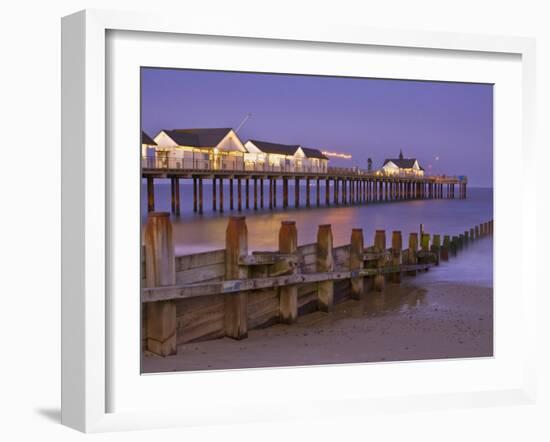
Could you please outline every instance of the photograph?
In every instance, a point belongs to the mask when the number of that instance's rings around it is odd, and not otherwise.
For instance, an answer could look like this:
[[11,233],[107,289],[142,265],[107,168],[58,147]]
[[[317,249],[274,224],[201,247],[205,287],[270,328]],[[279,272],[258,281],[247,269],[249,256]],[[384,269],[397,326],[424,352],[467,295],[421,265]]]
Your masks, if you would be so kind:
[[[140,67],[140,180],[141,254],[141,374],[214,370],[288,367],[493,357],[493,168],[494,84],[279,73]],[[137,148],[128,150],[128,161],[137,161]]]

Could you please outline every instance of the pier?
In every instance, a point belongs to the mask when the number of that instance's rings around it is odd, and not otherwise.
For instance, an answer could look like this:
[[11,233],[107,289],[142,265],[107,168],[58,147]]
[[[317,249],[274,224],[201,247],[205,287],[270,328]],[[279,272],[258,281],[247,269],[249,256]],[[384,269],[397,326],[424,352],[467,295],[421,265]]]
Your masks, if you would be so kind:
[[[326,171],[309,167],[271,167],[263,165],[248,164],[230,169],[222,168],[215,162],[203,161],[191,168],[176,161],[160,161],[153,158],[142,158],[142,176],[147,182],[147,190],[148,212],[155,212],[154,184],[156,179],[169,179],[171,184],[171,212],[175,215],[180,215],[181,209],[180,182],[184,180],[193,181],[193,196],[187,200],[193,207],[194,213],[203,214],[205,210],[203,185],[206,180],[212,183],[212,212],[270,209],[289,208],[289,180],[294,182],[294,208],[309,207],[352,205],[360,205],[374,203],[431,199],[454,198],[463,199],[467,197],[467,178],[462,176],[394,174],[388,175],[356,168],[342,168],[328,167]],[[277,187],[282,185],[282,201],[277,202]],[[229,207],[225,206],[224,194],[229,195]],[[302,185],[305,185],[305,195],[301,194]]]
[[248,330],[265,327],[279,322],[293,324],[299,316],[316,311],[330,313],[336,304],[349,299],[360,299],[372,291],[383,291],[387,282],[400,283],[405,276],[411,277],[453,257],[472,242],[493,234],[493,221],[484,222],[455,235],[429,234],[422,225],[418,232],[410,232],[406,249],[401,231],[393,231],[387,239],[385,230],[376,230],[373,245],[364,244],[363,229],[353,229],[350,235],[350,244],[333,247],[332,225],[319,225],[316,243],[298,245],[298,233],[294,221],[282,221],[278,234],[279,246],[277,251],[259,251],[249,252],[246,220],[244,216],[233,216],[228,219],[225,249],[175,257],[170,213],[149,213],[145,229],[142,265],[142,349],[152,354],[162,356],[177,354],[177,347],[182,344],[226,337],[240,340],[248,337]]

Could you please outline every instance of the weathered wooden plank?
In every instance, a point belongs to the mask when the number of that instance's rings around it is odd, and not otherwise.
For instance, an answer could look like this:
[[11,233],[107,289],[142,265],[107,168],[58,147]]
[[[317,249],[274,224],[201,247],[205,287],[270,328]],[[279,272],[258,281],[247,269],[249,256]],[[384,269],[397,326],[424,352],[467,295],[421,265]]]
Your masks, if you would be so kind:
[[177,337],[178,345],[190,342],[200,341],[210,339],[219,338],[224,336],[224,300],[223,295],[218,295],[205,298],[194,298],[176,301],[177,313]]
[[167,287],[146,288],[142,289],[142,302],[155,302],[160,300],[177,299],[182,299],[194,297],[209,296],[222,293],[237,293],[260,289],[272,288],[295,284],[336,281],[360,276],[365,277],[390,274],[397,272],[417,270],[424,270],[433,266],[433,262],[424,264],[393,266],[389,265],[381,268],[372,268],[350,271],[316,272],[318,273],[289,275],[278,277],[221,281],[208,283],[201,283]]
[[195,268],[212,265],[213,264],[223,264],[225,257],[225,250],[215,250],[206,252],[183,256],[179,256],[175,258],[176,272],[179,272]]
[[220,264],[214,264],[182,271],[176,273],[176,284],[190,284],[200,282],[205,282],[215,280],[219,280],[223,279],[225,272],[225,267],[224,262]]

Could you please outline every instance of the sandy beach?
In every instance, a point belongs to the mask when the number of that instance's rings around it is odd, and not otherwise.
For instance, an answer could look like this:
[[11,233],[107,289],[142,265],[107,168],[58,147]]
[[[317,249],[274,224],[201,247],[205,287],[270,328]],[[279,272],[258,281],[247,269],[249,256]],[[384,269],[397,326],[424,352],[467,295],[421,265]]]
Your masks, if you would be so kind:
[[179,346],[177,356],[163,358],[152,356],[142,356],[142,372],[146,373],[244,368],[273,367],[331,364],[472,357],[489,357],[493,355],[493,289],[488,287],[447,282],[424,282],[420,288],[414,279],[408,279],[399,285],[389,283],[383,293],[369,292],[359,301],[349,300],[336,305],[332,314],[316,312],[300,317],[294,325],[277,324],[268,328],[249,331],[248,339],[238,341],[226,338],[203,342],[191,343]]

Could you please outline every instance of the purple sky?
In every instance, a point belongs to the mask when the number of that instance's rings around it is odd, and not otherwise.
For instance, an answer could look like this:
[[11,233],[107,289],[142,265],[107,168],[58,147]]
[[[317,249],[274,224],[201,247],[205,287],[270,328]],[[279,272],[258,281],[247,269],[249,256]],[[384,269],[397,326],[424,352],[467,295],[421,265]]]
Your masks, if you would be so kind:
[[239,73],[227,72],[142,68],[142,128],[153,137],[162,129],[212,127],[237,127],[248,112],[253,115],[238,133],[243,143],[250,138],[353,154],[353,160],[331,160],[330,164],[343,167],[359,166],[366,169],[367,158],[371,156],[375,167],[380,167],[384,159],[397,157],[399,149],[403,149],[404,156],[417,158],[422,166],[430,173],[445,173],[451,175],[467,175],[471,186],[492,187],[493,175],[492,155],[493,137],[493,85],[374,79]]

